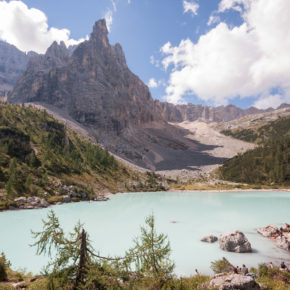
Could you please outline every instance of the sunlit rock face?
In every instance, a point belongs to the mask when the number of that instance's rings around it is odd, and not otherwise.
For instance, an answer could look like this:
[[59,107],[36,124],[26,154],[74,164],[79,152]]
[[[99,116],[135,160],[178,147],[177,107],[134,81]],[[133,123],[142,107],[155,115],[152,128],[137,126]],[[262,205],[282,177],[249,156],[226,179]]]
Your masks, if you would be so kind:
[[55,41],[48,49],[45,55],[37,56],[31,60],[26,71],[17,84],[10,99],[13,102],[45,102],[60,107],[64,107],[73,118],[81,123],[98,126],[119,133],[131,124],[140,124],[160,120],[160,116],[155,113],[155,106],[147,86],[128,69],[123,51],[120,44],[110,45],[108,39],[108,31],[104,19],[95,23],[89,40],[82,43],[76,48],[71,56],[64,43],[57,44]]

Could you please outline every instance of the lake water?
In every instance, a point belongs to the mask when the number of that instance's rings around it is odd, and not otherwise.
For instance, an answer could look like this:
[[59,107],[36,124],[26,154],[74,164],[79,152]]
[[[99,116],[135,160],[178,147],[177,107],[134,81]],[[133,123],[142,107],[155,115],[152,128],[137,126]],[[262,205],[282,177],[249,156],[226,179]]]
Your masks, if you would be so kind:
[[[112,196],[109,202],[86,202],[66,204],[53,207],[62,225],[66,231],[70,231],[78,220],[82,222],[89,234],[95,248],[101,255],[123,255],[126,249],[132,246],[132,239],[138,235],[140,226],[144,224],[144,218],[153,212],[156,218],[157,231],[167,234],[171,243],[172,251],[172,258],[176,264],[175,272],[179,275],[188,275],[193,274],[196,267],[201,273],[211,274],[210,265],[211,261],[226,257],[235,265],[257,266],[259,263],[272,261],[277,264],[282,260],[290,262],[290,256],[287,252],[277,248],[271,241],[256,233],[256,228],[272,224],[279,226],[286,222],[290,223],[290,192],[242,192],[222,193],[210,192],[176,193],[161,192],[163,193],[131,193]],[[41,219],[45,218],[49,209],[40,210],[32,210],[10,211],[0,213],[0,252],[3,250],[15,269],[25,268],[29,271],[36,273],[46,264],[48,258],[34,254],[36,249],[29,246],[33,242],[30,230],[39,231],[42,227]],[[218,243],[210,244],[200,242],[201,237],[211,234],[217,235],[234,230],[239,230],[245,233],[252,245],[255,253],[247,254],[227,253],[219,249]]]

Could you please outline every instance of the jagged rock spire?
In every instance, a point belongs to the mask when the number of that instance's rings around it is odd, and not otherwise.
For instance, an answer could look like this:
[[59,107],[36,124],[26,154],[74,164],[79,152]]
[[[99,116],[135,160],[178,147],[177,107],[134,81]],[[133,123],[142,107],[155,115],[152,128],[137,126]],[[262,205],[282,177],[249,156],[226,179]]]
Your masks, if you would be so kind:
[[100,21],[95,22],[92,33],[91,32],[90,40],[93,41],[101,42],[106,46],[110,45],[109,44],[108,37],[108,30],[105,19],[98,20]]

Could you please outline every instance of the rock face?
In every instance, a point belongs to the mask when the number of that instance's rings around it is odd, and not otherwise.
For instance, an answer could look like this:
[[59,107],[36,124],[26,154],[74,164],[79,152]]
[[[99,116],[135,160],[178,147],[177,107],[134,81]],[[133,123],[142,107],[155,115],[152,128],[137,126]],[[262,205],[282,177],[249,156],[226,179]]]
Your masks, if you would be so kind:
[[[192,104],[180,105],[176,105],[169,103],[165,103],[157,101],[156,100],[156,104],[160,107],[161,114],[166,121],[173,122],[194,121],[199,120],[207,122],[226,122],[234,120],[248,115],[261,113],[273,111],[275,109],[270,108],[266,110],[262,110],[252,107],[244,110],[237,107],[233,105],[213,107]],[[287,107],[288,105],[284,105]]]
[[15,85],[17,80],[21,74],[25,71],[29,58],[31,54],[26,54],[17,49],[16,47],[7,43],[3,41],[0,41],[0,96],[6,96],[8,92],[12,90],[14,85]]
[[221,249],[225,251],[232,252],[243,253],[252,252],[251,244],[243,233],[239,231],[223,234],[219,237],[219,244]]
[[113,153],[138,165],[153,170],[182,169],[193,166],[221,164],[228,159],[215,157],[205,151],[212,146],[204,145],[186,138],[188,131],[168,124],[162,115],[160,105],[153,101],[148,87],[135,75],[127,67],[126,60],[120,44],[110,45],[108,39],[108,31],[104,19],[95,23],[90,39],[78,45],[71,54],[64,44],[53,43],[45,55],[35,56],[30,60],[26,71],[19,79],[9,98],[9,102],[16,103],[30,102],[39,103],[61,113],[64,118],[75,121],[100,143]]
[[213,243],[217,241],[218,239],[216,236],[210,235],[211,236],[207,236],[201,239],[202,242]]
[[260,288],[259,284],[255,282],[255,281],[252,277],[240,275],[238,274],[233,274],[229,275],[224,275],[216,277],[212,279],[211,280],[209,284],[210,287],[214,287],[219,289],[222,290],[232,290],[236,289],[245,290],[256,290],[260,289]]

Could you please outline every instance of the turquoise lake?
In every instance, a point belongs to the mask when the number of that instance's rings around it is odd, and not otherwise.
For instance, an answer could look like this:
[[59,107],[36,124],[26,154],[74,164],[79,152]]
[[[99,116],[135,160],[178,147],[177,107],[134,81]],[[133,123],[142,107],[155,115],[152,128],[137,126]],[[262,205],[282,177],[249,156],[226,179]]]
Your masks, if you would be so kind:
[[[193,274],[196,267],[203,274],[211,274],[210,262],[225,257],[238,267],[245,263],[248,267],[255,266],[262,262],[271,262],[278,263],[282,260],[290,262],[290,254],[278,248],[269,240],[256,233],[256,228],[272,224],[280,226],[286,222],[290,224],[290,192],[211,192],[177,193],[161,192],[159,193],[138,193],[118,194],[111,197],[110,201],[104,202],[83,202],[60,205],[51,207],[56,213],[62,225],[66,231],[70,231],[79,219],[89,234],[95,248],[102,255],[123,255],[126,250],[131,247],[133,238],[139,235],[140,226],[144,224],[144,218],[153,212],[156,218],[157,231],[168,234],[172,250],[172,258],[176,263],[175,273],[183,276]],[[0,252],[4,251],[7,257],[11,262],[14,269],[25,269],[36,274],[47,262],[49,258],[35,255],[36,249],[28,245],[33,243],[31,230],[38,231],[42,228],[41,220],[45,218],[49,209],[31,210],[9,211],[0,213]],[[219,249],[218,243],[210,244],[200,242],[201,237],[212,234],[216,235],[235,230],[240,230],[246,235],[252,245],[254,252],[250,254],[227,253]]]

